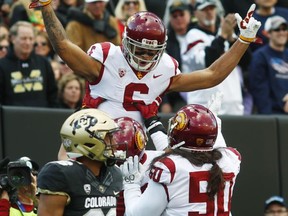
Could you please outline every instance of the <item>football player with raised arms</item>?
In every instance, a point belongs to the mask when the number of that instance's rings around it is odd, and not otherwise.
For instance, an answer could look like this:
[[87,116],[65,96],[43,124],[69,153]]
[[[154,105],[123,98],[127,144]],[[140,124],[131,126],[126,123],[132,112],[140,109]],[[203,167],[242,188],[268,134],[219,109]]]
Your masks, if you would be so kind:
[[[143,124],[142,115],[145,119],[141,109],[139,113],[139,106],[158,103],[157,97],[161,96],[166,92],[175,91],[184,92],[213,87],[223,81],[236,66],[247,49],[250,43],[255,41],[256,34],[261,24],[256,20],[252,16],[255,9],[255,3],[251,6],[243,21],[239,14],[235,14],[240,32],[239,38],[227,52],[207,68],[193,73],[182,74],[178,68],[178,63],[170,56],[164,52],[167,40],[166,29],[161,19],[151,12],[139,12],[131,16],[126,23],[122,46],[116,46],[109,42],[97,43],[91,46],[87,53],[83,51],[69,40],[51,5],[51,0],[35,0],[30,4],[30,8],[40,7],[41,9],[47,33],[55,51],[67,64],[75,73],[86,78],[89,84],[84,99],[84,103],[86,107],[95,107],[108,113],[114,118],[128,116]],[[159,128],[161,125],[154,119],[150,120],[146,119],[145,125],[147,129],[157,122]],[[161,140],[166,140],[164,135]]]
[[120,166],[123,176],[125,207],[125,216],[148,216],[152,215],[156,216],[163,215],[167,216],[208,215],[231,215],[231,203],[233,191],[237,176],[240,170],[241,156],[239,152],[235,149],[230,147],[214,147],[218,129],[217,120],[211,111],[202,105],[191,104],[183,107],[170,119],[168,133],[170,148],[162,155],[153,159],[150,166],[149,181],[146,189],[141,195],[142,166],[138,161],[138,156],[127,158],[129,159]]
[[96,109],[91,108],[78,111],[69,116],[63,124],[60,133],[63,145],[68,156],[74,160],[66,160],[50,162],[45,165],[41,170],[38,177],[38,193],[40,194],[38,208],[38,216],[62,216],[97,215],[116,216],[117,197],[122,189],[122,176],[120,170],[115,164],[114,145],[115,145],[114,134],[119,128],[115,121],[105,113]]

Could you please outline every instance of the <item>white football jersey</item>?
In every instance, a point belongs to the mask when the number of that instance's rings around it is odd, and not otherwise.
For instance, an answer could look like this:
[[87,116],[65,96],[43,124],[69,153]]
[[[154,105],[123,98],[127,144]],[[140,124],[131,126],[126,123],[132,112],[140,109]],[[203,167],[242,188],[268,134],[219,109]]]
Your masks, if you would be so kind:
[[140,163],[142,164],[142,168],[141,168],[144,176],[141,182],[141,186],[144,186],[149,180],[149,172],[150,172],[149,168],[152,160],[157,157],[164,153],[164,151],[146,150],[142,158],[141,159]]
[[231,211],[231,201],[236,178],[240,170],[241,155],[235,148],[218,148],[222,154],[222,158],[217,163],[224,173],[225,187],[220,193],[218,193],[213,201],[209,200],[206,190],[209,176],[209,172],[213,164],[205,164],[199,167],[191,164],[188,160],[180,156],[171,155],[161,161],[155,163],[156,168],[152,170],[150,174],[153,181],[164,185],[167,194],[168,204],[162,215],[170,216],[195,214],[212,215],[217,216],[217,215],[226,213],[228,216]]
[[89,83],[90,93],[93,98],[101,97],[107,100],[99,105],[99,109],[108,113],[109,113],[112,118],[127,116],[143,124],[142,118],[140,113],[133,105],[134,102],[143,102],[146,104],[151,104],[158,96],[163,95],[166,90],[168,90],[171,83],[171,78],[180,73],[177,61],[165,53],[163,55],[157,67],[140,78],[139,74],[137,75],[132,69],[125,58],[121,50],[121,46],[116,46],[109,42],[93,44],[87,52],[90,56],[103,64],[104,66],[97,81],[94,83]]
[[223,171],[225,182],[224,189],[220,191],[215,195],[214,200],[210,200],[207,194],[207,187],[209,176],[209,172],[212,166],[213,165],[208,163],[201,166],[197,166],[193,165],[186,159],[178,155],[170,155],[157,161],[149,174],[150,178],[148,186],[141,196],[140,188],[132,187],[124,190],[126,210],[126,216],[146,216],[155,215],[168,216],[207,215],[215,216],[220,215],[231,215],[231,203],[233,191],[235,184],[236,178],[240,170],[241,155],[235,148],[219,148],[219,150],[222,154],[222,158],[216,162]]

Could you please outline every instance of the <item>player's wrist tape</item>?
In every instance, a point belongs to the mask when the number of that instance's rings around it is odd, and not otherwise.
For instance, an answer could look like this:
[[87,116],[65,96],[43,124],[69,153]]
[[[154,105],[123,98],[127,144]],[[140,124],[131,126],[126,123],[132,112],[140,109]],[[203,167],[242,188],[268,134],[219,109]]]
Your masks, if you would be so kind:
[[163,125],[160,121],[158,116],[154,116],[150,118],[145,120],[144,122],[145,126],[148,131],[150,135],[156,132],[161,131],[166,134],[166,131]]
[[249,38],[245,37],[242,35],[239,36],[240,41],[244,43],[249,44],[255,41],[255,38]]

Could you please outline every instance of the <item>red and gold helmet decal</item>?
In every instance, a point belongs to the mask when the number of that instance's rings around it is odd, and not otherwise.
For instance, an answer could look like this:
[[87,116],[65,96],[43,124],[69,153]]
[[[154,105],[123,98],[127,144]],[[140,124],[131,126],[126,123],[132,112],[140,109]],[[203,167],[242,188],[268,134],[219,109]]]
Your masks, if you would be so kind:
[[145,138],[143,134],[144,133],[139,132],[141,131],[136,131],[135,134],[135,143],[138,149],[141,151],[145,148]]
[[188,120],[187,116],[185,112],[178,112],[177,116],[175,118],[175,122],[176,124],[175,129],[181,131],[187,126]]

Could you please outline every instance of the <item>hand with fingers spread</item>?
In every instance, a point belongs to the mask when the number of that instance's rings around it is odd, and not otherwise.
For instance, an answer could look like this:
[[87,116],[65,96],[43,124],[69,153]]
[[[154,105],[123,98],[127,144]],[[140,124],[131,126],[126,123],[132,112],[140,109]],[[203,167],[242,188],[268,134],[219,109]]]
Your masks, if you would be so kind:
[[242,18],[237,12],[235,15],[235,19],[236,17],[238,27],[240,31],[240,33],[239,40],[243,43],[249,44],[253,42],[257,43],[261,43],[259,39],[257,38],[256,37],[257,32],[261,25],[261,22],[258,21],[252,17],[253,14],[255,10],[256,5],[254,4],[252,4],[249,9],[245,18],[243,20]]
[[133,156],[135,157],[130,156],[120,167],[120,169],[122,173],[123,179],[124,189],[127,188],[127,184],[129,188],[129,185],[135,184],[140,186],[143,176],[141,173],[141,168],[142,164],[140,162],[139,164],[139,159],[138,155]]
[[36,1],[32,1],[29,6],[29,9],[33,8],[37,8],[42,7],[49,5],[52,1],[53,0],[34,0]]

